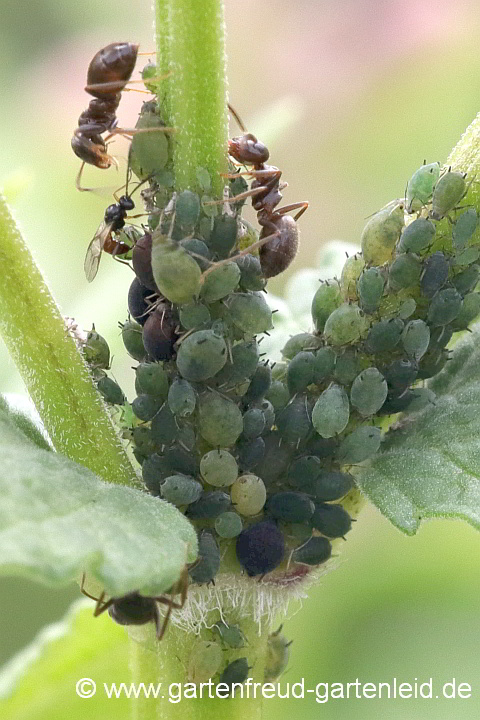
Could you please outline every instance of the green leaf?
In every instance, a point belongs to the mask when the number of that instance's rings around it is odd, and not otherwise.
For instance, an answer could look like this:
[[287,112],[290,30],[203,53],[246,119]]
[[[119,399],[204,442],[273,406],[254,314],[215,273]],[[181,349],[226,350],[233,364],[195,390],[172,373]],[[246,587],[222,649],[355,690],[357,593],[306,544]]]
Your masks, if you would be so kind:
[[407,534],[415,534],[423,517],[461,518],[480,530],[480,333],[478,324],[472,333],[455,346],[452,359],[441,373],[428,386],[438,394],[434,404],[412,419],[407,418],[388,434],[381,452],[368,467],[356,469],[358,485],[366,495],[395,526]]
[[[45,450],[52,450],[51,446],[46,438],[46,434],[39,418],[36,422],[18,407],[9,402],[10,398],[0,395],[0,411],[9,416],[10,420],[21,430],[23,434],[39,447]],[[18,405],[27,405],[28,399],[23,395],[13,396],[14,401],[18,401]]]
[[[103,683],[124,682],[128,685],[130,681],[128,665],[128,638],[125,629],[115,624],[106,613],[94,619],[92,614],[93,603],[81,600],[74,604],[63,621],[45,628],[31,644],[5,665],[0,675],[0,714],[3,720],[82,720],[89,718],[111,718],[113,703],[115,720],[127,720],[130,716],[130,702],[125,696],[109,700],[103,688]],[[80,698],[76,692],[76,682],[83,678],[91,678],[98,688],[94,697]]]
[[0,410],[0,573],[21,575],[53,585],[65,584],[80,575],[82,571],[89,571],[110,596],[120,596],[136,590],[146,595],[156,596],[166,591],[177,581],[186,562],[194,561],[196,553],[196,535],[192,526],[175,507],[140,490],[105,483],[88,470],[60,455],[37,448]]

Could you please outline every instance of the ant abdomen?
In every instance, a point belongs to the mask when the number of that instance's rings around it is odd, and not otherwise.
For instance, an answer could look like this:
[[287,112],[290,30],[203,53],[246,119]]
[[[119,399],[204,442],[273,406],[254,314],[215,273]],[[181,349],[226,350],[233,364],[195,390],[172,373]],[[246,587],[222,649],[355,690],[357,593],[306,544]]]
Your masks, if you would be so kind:
[[261,245],[259,252],[261,266],[263,273],[266,278],[274,277],[286,270],[296,256],[298,248],[298,229],[297,224],[293,217],[286,215],[272,218],[272,225],[263,228],[260,236],[260,240],[272,234],[272,239]]
[[88,69],[86,91],[97,98],[111,98],[111,96],[121,92],[130,78],[135,67],[139,45],[132,43],[125,42],[121,43],[112,43],[98,51],[91,61]]

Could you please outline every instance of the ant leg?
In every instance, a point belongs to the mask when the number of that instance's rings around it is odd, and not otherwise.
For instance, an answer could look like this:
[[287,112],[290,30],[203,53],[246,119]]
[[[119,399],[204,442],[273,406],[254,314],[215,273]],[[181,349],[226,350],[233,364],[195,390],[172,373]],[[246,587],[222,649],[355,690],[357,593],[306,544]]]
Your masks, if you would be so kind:
[[[81,179],[86,162],[82,162],[80,169],[76,176],[75,185],[77,190],[83,192],[94,192],[98,189],[94,188],[83,187],[81,184]],[[115,165],[118,170],[119,165],[118,162],[114,156],[108,155],[107,156],[111,161],[110,165]]]
[[105,139],[105,141],[117,134],[128,136],[137,134],[141,133],[152,132],[176,132],[176,128],[159,126],[160,127],[142,128],[115,128],[111,130],[109,134]]
[[227,103],[228,110],[235,120],[240,129],[243,133],[247,133],[248,131],[238,113],[233,106],[229,103]]
[[237,195],[220,200],[203,202],[203,205],[207,206],[213,205],[217,205],[227,203],[234,203],[239,202],[250,197],[254,197],[257,195],[267,191],[270,189],[266,186],[260,186],[257,188],[251,189]]
[[275,215],[282,216],[291,212],[296,209],[300,208],[299,212],[293,217],[295,221],[304,214],[304,212],[308,209],[309,205],[308,201],[300,201],[302,202],[293,203],[278,209],[275,211]]
[[105,596],[105,592],[102,592],[100,596],[97,600],[97,604],[94,613],[94,617],[97,617],[107,610],[114,602],[114,598],[110,598],[108,601],[104,601]]
[[85,587],[86,574],[87,573],[83,572],[82,577],[80,588],[80,592],[87,597],[95,601],[96,602],[98,602],[98,598],[91,595],[86,591],[84,585]]
[[[202,284],[205,280],[206,276],[219,266],[243,257],[251,252],[260,248],[267,242],[280,235],[280,233],[272,222],[271,224],[275,230],[275,232],[258,240],[242,251],[234,255],[219,261],[212,262],[209,268],[202,273],[201,278]],[[267,226],[267,222],[262,225]]]

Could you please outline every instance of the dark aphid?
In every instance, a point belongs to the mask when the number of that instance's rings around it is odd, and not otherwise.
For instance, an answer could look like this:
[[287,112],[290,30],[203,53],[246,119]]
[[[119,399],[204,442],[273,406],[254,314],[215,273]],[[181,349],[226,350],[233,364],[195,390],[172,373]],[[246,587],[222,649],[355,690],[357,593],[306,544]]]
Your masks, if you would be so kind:
[[403,229],[397,248],[397,252],[402,253],[412,252],[413,253],[420,253],[429,247],[432,242],[436,232],[434,224],[425,218],[419,217]]
[[191,578],[195,583],[202,584],[208,583],[213,581],[219,569],[221,560],[219,547],[212,532],[208,530],[203,530],[199,533],[198,540],[198,560],[189,570],[189,574]]
[[251,441],[238,444],[238,464],[241,471],[247,471],[252,470],[263,460],[265,453],[265,443],[263,438],[259,437]]
[[220,676],[219,680],[219,684],[227,684],[230,688],[230,693],[235,693],[235,684],[242,684],[248,678],[249,668],[246,656],[235,660],[228,664]]
[[235,512],[227,511],[218,516],[215,520],[215,530],[219,536],[226,539],[230,539],[238,536],[243,529],[243,522],[241,517]]
[[243,431],[243,419],[242,412],[235,403],[219,394],[212,391],[209,391],[199,397],[198,404],[198,412],[197,425],[200,435],[213,447],[228,447],[234,444]]
[[264,481],[267,485],[271,482],[277,481],[286,471],[291,461],[294,448],[289,444],[285,443],[277,432],[273,432],[263,436],[265,448],[262,460],[256,468],[256,472]]
[[449,269],[449,264],[445,256],[442,252],[436,252],[426,259],[424,263],[423,273],[421,277],[421,288],[424,295],[430,298],[434,296],[436,292],[442,288],[448,279]]
[[[171,447],[164,453],[164,461],[169,470],[169,474],[179,473],[194,476],[198,474],[199,465],[194,453],[181,447]],[[183,433],[179,432],[178,441],[182,434]]]
[[125,348],[130,356],[141,363],[144,359],[145,361],[146,353],[143,341],[142,330],[142,326],[135,321],[129,320],[122,324],[121,327],[122,338]]
[[264,681],[268,683],[272,682],[280,677],[287,667],[290,655],[290,646],[292,642],[287,640],[285,636],[281,633],[282,625],[276,631],[270,634],[267,641],[267,652],[264,673]]
[[250,526],[241,532],[236,541],[236,554],[238,560],[249,576],[263,575],[275,569],[282,561],[285,551],[285,543],[282,531],[272,521],[263,521]]
[[259,259],[252,255],[248,254],[238,258],[235,260],[240,270],[240,288],[244,291],[260,291],[264,289],[266,282]]
[[171,359],[175,353],[174,349],[174,345],[178,338],[176,331],[177,323],[173,315],[171,305],[165,302],[160,302],[151,313],[143,327],[143,342],[145,350],[151,358],[158,361]]
[[141,463],[143,459],[147,458],[155,452],[156,447],[150,428],[143,426],[133,428],[132,437],[135,448],[137,460]]
[[337,453],[337,458],[339,462],[346,464],[353,464],[362,462],[371,457],[377,452],[380,447],[381,441],[381,431],[379,427],[361,426],[345,437],[340,444]]
[[429,352],[433,350],[441,348],[442,349],[446,347],[450,341],[452,337],[453,333],[453,328],[450,326],[439,326],[431,329],[430,338],[429,348]]
[[154,452],[147,458],[145,460],[142,465],[142,477],[146,487],[153,495],[160,496],[160,484],[170,473],[170,469],[166,463],[164,457]]
[[167,403],[164,403],[158,412],[156,413],[151,422],[151,431],[153,440],[157,446],[167,445],[169,446],[175,439],[178,432],[178,428],[175,417],[172,413]]
[[332,348],[325,346],[317,351],[315,355],[314,366],[314,381],[318,386],[333,375],[337,357],[335,352]]
[[189,682],[198,684],[206,682],[216,674],[221,666],[223,661],[223,655],[221,646],[215,642],[199,639],[194,645],[189,657],[187,677]]
[[[316,292],[312,301],[311,312],[317,333],[322,333],[327,319],[335,309],[341,305],[343,300],[340,287],[337,281],[322,283]],[[313,347],[304,349],[315,349]],[[285,357],[288,357],[284,351]]]
[[324,333],[326,339],[331,345],[339,346],[355,342],[359,340],[366,332],[369,326],[369,322],[359,307],[355,304],[344,303],[331,313],[325,324]]
[[399,396],[389,396],[384,404],[378,413],[380,415],[388,415],[406,411],[408,409],[415,398],[414,391],[412,390],[408,390]]
[[387,383],[383,375],[374,367],[370,367],[363,371],[355,378],[350,391],[350,397],[351,403],[358,411],[362,415],[366,417],[373,415],[381,408],[387,398],[388,388]]
[[475,208],[469,208],[457,218],[452,231],[453,242],[456,250],[463,250],[467,245],[470,239],[476,230],[478,222],[478,216]]
[[276,493],[270,497],[266,506],[266,513],[276,519],[284,522],[301,523],[310,520],[315,509],[313,501],[305,493],[285,491]]
[[246,403],[253,404],[251,403],[256,403],[262,400],[269,389],[271,384],[271,369],[269,365],[265,364],[259,364],[254,373],[244,398]]
[[480,265],[474,264],[468,267],[464,270],[456,275],[452,279],[452,283],[459,293],[464,296],[475,288],[478,282],[480,275]]
[[414,360],[399,359],[394,361],[387,367],[383,370],[383,374],[387,382],[389,390],[389,394],[394,395],[400,395],[416,380],[418,372],[418,363]]
[[224,303],[228,304],[229,312],[229,318],[236,327],[243,333],[248,336],[253,336],[267,331],[272,329],[272,312],[263,295],[259,293],[253,293],[249,294],[236,292]]
[[360,305],[365,312],[369,313],[373,313],[377,308],[383,295],[385,280],[384,274],[380,268],[376,267],[370,267],[362,272],[357,282],[357,288]]
[[136,375],[135,384],[137,394],[147,394],[165,400],[168,392],[168,377],[163,367],[163,363],[153,362],[149,363],[142,363],[135,368]]
[[389,271],[389,288],[395,292],[404,288],[409,288],[418,285],[422,272],[422,264],[418,257],[412,253],[405,253],[397,256],[391,265]]
[[212,255],[211,251],[203,240],[196,238],[186,238],[180,241],[180,245],[189,252],[202,270],[206,270],[210,266],[211,262],[210,262]]
[[[357,254],[348,257],[344,264],[340,279],[340,283],[341,295],[345,301],[358,301],[357,286],[357,282],[365,267],[365,262],[361,254]],[[320,308],[325,304],[320,295]],[[331,284],[329,281],[326,282],[327,286]],[[343,301],[340,299],[337,306]],[[314,306],[312,303],[312,316]],[[330,313],[336,308],[332,307]]]
[[262,479],[256,475],[248,473],[241,476],[232,484],[230,491],[231,497],[231,501],[236,511],[241,515],[248,517],[258,515],[262,510],[265,504],[266,498],[266,490],[265,485]]
[[300,333],[290,337],[282,350],[282,356],[288,360],[292,360],[295,356],[297,354],[302,351],[314,351],[321,347],[322,343],[320,338],[310,333]]
[[409,214],[419,210],[429,202],[432,196],[434,188],[440,175],[440,164],[437,162],[429,164],[425,164],[415,172],[408,182],[405,195],[406,206],[406,210]]
[[330,541],[324,537],[311,537],[306,543],[295,549],[292,555],[292,561],[297,563],[315,566],[325,562],[331,557],[332,547]]
[[112,404],[123,405],[126,401],[126,397],[117,382],[105,375],[98,380],[97,387],[106,402]]
[[456,207],[466,193],[467,188],[465,179],[467,173],[453,172],[449,169],[439,179],[434,188],[432,200],[432,208],[430,212],[430,217],[435,220],[440,220]]
[[247,379],[252,377],[256,370],[259,358],[259,349],[257,343],[253,341],[241,342],[233,346],[231,354],[232,358],[232,364],[226,366],[225,370],[230,367],[230,378],[233,383],[240,383]]
[[454,330],[465,330],[477,317],[480,312],[480,293],[469,293],[464,297],[462,306],[460,311],[453,323]]
[[181,418],[190,416],[194,411],[196,404],[196,394],[191,384],[187,381],[181,378],[177,378],[171,385],[168,392],[168,404],[173,414]]
[[278,432],[284,440],[288,443],[296,444],[307,437],[312,428],[311,415],[306,396],[297,394],[287,406],[276,414],[276,421]]
[[420,379],[427,379],[435,376],[443,369],[449,357],[448,352],[440,348],[438,348],[427,352],[422,358],[419,370],[418,377]]
[[337,471],[321,471],[312,488],[311,493],[316,500],[322,502],[339,500],[343,497],[351,490],[354,485],[354,481],[352,475]]
[[335,438],[325,439],[320,436],[316,433],[313,433],[306,444],[305,451],[309,454],[321,459],[329,459],[333,457],[338,443]]
[[228,487],[234,483],[238,476],[238,467],[235,458],[227,450],[221,449],[216,450],[212,450],[204,454],[200,461],[200,472],[204,480],[210,485],[217,487]]
[[343,387],[336,384],[332,383],[318,398],[313,409],[312,416],[312,422],[315,429],[319,435],[324,438],[330,438],[342,432],[348,423],[350,412],[349,401],[348,396]]
[[314,382],[315,355],[311,352],[306,351],[302,351],[295,356],[288,365],[287,374],[287,383],[289,391],[291,395],[304,391],[308,386]]
[[219,635],[222,641],[231,648],[240,648],[244,647],[246,643],[246,639],[244,634],[238,625],[230,624],[220,621],[213,626],[212,630]]
[[288,403],[290,399],[290,394],[285,384],[279,380],[273,380],[269,389],[265,396],[272,405],[275,411],[283,409]]
[[204,493],[198,500],[190,505],[187,512],[188,517],[194,519],[213,519],[230,509],[232,501],[229,495],[222,491],[218,490]]
[[413,320],[407,323],[402,334],[402,344],[407,355],[418,362],[428,349],[430,340],[430,329],[424,321],[419,319],[417,320]]
[[152,237],[150,233],[145,233],[136,243],[132,252],[132,263],[134,271],[139,281],[153,293],[159,292],[153,277],[151,255],[152,257]]
[[243,418],[244,427],[243,432],[243,437],[249,440],[261,436],[265,428],[266,423],[265,420],[265,416],[260,408],[251,408],[244,413]]
[[177,506],[189,505],[198,501],[202,494],[203,490],[201,483],[188,476],[182,475],[175,475],[165,478],[160,487],[162,498]]
[[236,218],[228,215],[222,215],[215,218],[213,228],[208,241],[208,245],[211,251],[221,258],[226,258],[235,245],[237,240],[238,228],[238,223]]
[[140,394],[132,401],[132,409],[136,417],[142,421],[146,422],[152,419],[160,409],[164,401],[160,398],[145,394]]
[[271,221],[275,227],[263,227],[260,237],[260,241],[270,236],[273,238],[266,241],[260,248],[259,252],[261,265],[263,273],[266,278],[274,277],[286,270],[295,258],[298,250],[298,228],[295,219],[288,215],[285,215],[276,217]]
[[404,205],[402,201],[395,200],[386,205],[385,207],[370,218],[362,233],[361,240],[362,253],[364,260],[367,265],[379,266],[391,260],[396,245],[404,226]]
[[394,349],[400,341],[404,326],[403,321],[398,318],[391,318],[382,320],[372,326],[367,336],[365,343],[365,349],[367,353],[374,354],[384,352]]
[[322,466],[320,461],[317,457],[310,455],[306,455],[295,460],[290,466],[288,472],[288,481],[291,486],[309,493],[320,473]]
[[330,538],[335,538],[344,537],[347,532],[351,529],[352,520],[349,514],[341,505],[323,503],[317,505],[313,514],[309,521],[311,526],[323,534]]
[[86,343],[83,348],[83,352],[86,362],[94,368],[109,369],[110,365],[110,351],[107,341],[95,331],[95,326],[92,326],[92,330],[87,335]]
[[143,326],[146,322],[149,316],[148,312],[152,305],[152,301],[156,299],[159,296],[154,295],[151,290],[143,285],[138,278],[134,278],[130,286],[128,294],[128,309],[130,314],[136,322]]
[[438,292],[433,298],[429,306],[427,318],[429,323],[434,326],[439,326],[446,325],[453,321],[459,314],[461,310],[463,301],[461,295],[453,288],[447,288]]

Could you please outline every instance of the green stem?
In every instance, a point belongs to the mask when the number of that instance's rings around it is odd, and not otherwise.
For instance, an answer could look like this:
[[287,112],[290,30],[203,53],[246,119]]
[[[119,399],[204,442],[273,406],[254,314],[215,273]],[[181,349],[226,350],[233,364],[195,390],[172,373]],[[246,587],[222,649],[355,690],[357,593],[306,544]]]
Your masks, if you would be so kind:
[[228,134],[226,65],[223,4],[221,0],[156,0],[157,46],[162,72],[167,69],[172,73],[166,85],[167,99],[165,103],[163,85],[160,92],[159,102],[163,102],[162,108],[166,113],[165,121],[176,128],[174,147],[174,163],[177,191],[197,189],[197,168],[205,168],[210,174],[213,194],[221,195],[224,182],[219,174],[227,170],[226,150]]
[[0,285],[0,330],[9,351],[22,377],[56,450],[93,471],[109,482],[120,484],[132,484],[137,476],[117,436],[105,406],[93,384],[86,366],[72,338],[67,331],[62,316],[15,223],[2,196],[0,196],[0,259],[2,270],[2,281]]
[[[450,154],[448,159],[447,164],[452,166],[453,170],[467,173],[467,182],[471,182],[466,196],[461,204],[475,207],[479,215],[480,212],[480,112],[466,130],[455,147]],[[475,240],[471,240],[470,244],[478,243],[480,236],[480,223],[476,231]]]

